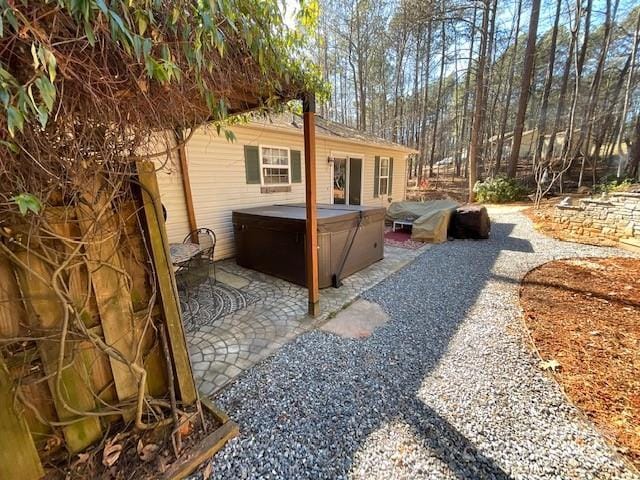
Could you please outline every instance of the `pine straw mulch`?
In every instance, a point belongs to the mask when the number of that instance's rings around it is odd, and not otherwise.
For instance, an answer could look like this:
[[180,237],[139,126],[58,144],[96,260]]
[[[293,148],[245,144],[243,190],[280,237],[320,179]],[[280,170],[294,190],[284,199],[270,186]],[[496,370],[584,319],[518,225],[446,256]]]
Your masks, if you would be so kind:
[[542,359],[541,367],[550,370],[561,385],[569,399],[589,417],[621,453],[625,455],[636,467],[640,468],[640,259],[626,258],[587,258],[553,261],[529,272],[523,281],[520,293],[526,323],[535,346]]

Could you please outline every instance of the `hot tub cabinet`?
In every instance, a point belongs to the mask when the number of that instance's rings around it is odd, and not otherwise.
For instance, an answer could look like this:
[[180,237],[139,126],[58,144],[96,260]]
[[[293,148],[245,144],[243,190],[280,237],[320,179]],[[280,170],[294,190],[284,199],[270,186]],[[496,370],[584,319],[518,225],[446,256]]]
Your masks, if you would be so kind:
[[[237,261],[238,265],[272,275],[306,287],[305,248],[305,236],[306,212],[304,204],[288,204],[237,210],[232,213]],[[383,258],[385,209],[378,207],[331,205],[318,204],[318,240],[319,288],[331,287],[333,276],[343,279]]]

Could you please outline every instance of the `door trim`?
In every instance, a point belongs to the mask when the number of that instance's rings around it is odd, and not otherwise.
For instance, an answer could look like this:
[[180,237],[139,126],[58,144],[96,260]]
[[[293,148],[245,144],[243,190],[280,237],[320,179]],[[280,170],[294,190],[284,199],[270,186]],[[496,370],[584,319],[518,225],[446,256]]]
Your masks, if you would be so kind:
[[[350,175],[350,159],[360,159],[362,162],[360,185],[361,191],[361,201],[360,205],[364,205],[364,182],[365,172],[366,156],[361,153],[349,153],[341,151],[331,151],[329,156],[333,159],[336,158],[342,158],[346,159],[346,171],[347,179],[345,187],[345,205],[349,205],[349,190],[348,192]],[[334,172],[334,162],[330,161],[330,203],[334,204],[333,190]]]

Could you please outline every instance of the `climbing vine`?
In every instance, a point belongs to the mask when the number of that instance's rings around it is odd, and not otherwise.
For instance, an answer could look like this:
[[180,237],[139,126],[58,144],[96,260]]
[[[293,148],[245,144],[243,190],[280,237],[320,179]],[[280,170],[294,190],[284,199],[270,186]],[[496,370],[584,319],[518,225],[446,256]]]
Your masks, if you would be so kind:
[[[153,308],[157,301],[155,269],[150,260],[149,243],[140,232],[145,228],[140,199],[145,193],[136,173],[142,159],[163,164],[174,160],[176,152],[198,126],[212,122],[221,133],[230,115],[244,111],[282,109],[284,103],[310,91],[324,92],[318,71],[306,57],[308,32],[312,29],[318,12],[315,1],[301,0],[297,28],[291,28],[283,21],[283,5],[276,0],[28,0],[0,0],[0,268],[10,264],[20,293],[8,300],[20,314],[20,325],[9,328],[0,321],[0,359],[29,358],[42,342],[56,342],[57,354],[41,360],[54,370],[42,372],[34,384],[48,381],[62,411],[81,417],[109,417],[135,407],[134,424],[140,429],[176,422],[184,413],[171,391],[158,399],[149,386],[145,366],[165,333]],[[65,394],[76,345],[89,343],[112,362],[123,363],[136,379],[134,401],[106,395],[114,386],[85,385],[97,406],[81,408]],[[128,292],[141,333],[128,353],[110,342],[95,328],[96,275],[112,277],[106,286]],[[42,314],[35,307],[23,308],[33,302],[35,286],[55,300],[61,319],[54,328],[42,328]],[[75,423],[42,417],[19,387],[25,379],[16,378],[17,401],[52,428],[67,428]],[[168,375],[173,376],[171,361],[167,358]]]

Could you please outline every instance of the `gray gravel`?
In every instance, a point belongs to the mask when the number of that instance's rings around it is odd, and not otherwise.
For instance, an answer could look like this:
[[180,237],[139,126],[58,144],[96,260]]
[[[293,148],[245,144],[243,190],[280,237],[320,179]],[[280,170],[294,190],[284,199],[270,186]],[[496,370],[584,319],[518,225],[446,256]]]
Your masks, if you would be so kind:
[[379,304],[390,316],[390,321],[366,340],[347,340],[318,330],[302,336],[241,377],[215,400],[240,424],[241,436],[228,444],[213,460],[214,478],[386,478],[480,478],[627,479],[638,478],[566,400],[553,380],[540,370],[526,346],[518,306],[518,282],[528,270],[547,261],[563,257],[621,254],[615,250],[559,242],[537,234],[520,213],[504,211],[492,213],[493,231],[490,241],[455,241],[430,248],[412,264],[370,290],[362,297]]

